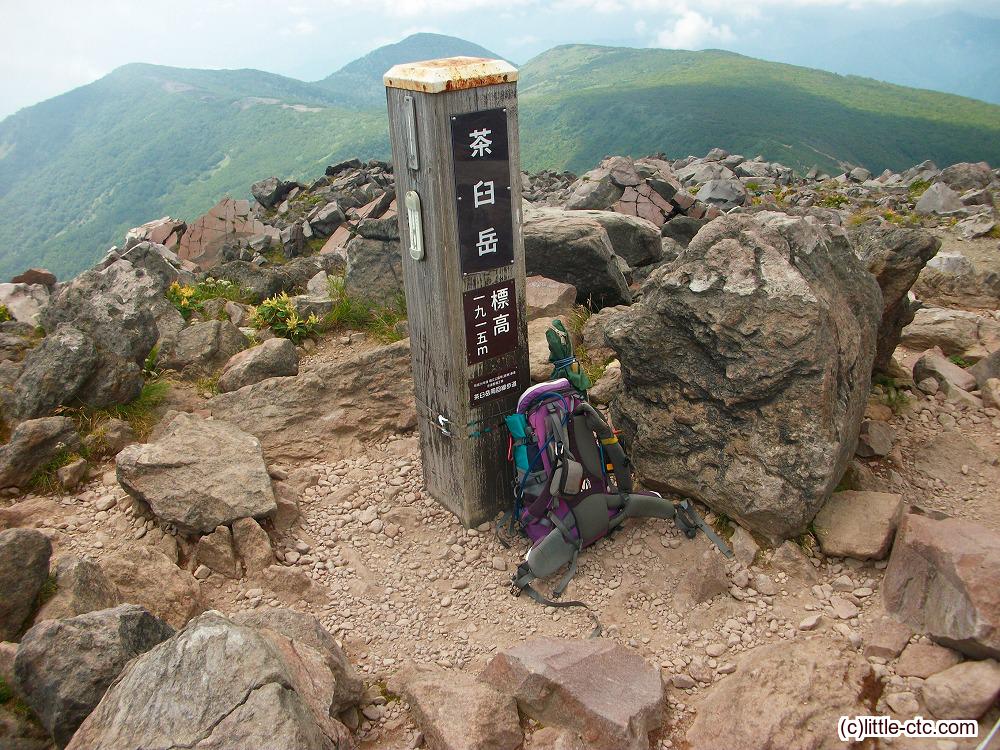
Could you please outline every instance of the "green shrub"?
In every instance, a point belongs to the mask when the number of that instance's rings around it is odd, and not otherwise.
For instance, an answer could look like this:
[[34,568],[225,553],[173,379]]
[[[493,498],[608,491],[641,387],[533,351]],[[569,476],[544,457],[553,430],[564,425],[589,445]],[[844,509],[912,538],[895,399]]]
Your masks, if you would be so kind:
[[283,292],[279,295],[264,300],[255,310],[252,320],[253,326],[259,329],[270,327],[276,335],[288,339],[297,344],[306,338],[316,336],[320,322],[316,315],[312,314],[305,318],[300,317],[293,307],[289,295]]
[[192,286],[184,285],[174,282],[166,291],[166,296],[187,321],[194,312],[201,312],[204,301],[212,299],[221,299],[248,304],[253,300],[251,294],[237,285],[227,280],[219,280],[209,277]]
[[898,413],[908,405],[910,400],[905,390],[901,388],[897,382],[892,378],[884,375],[876,375],[873,379],[873,391],[880,402],[891,409],[894,413]]
[[972,363],[969,362],[959,355],[952,355],[948,358],[952,363],[964,369],[970,367]]
[[28,483],[32,491],[39,493],[51,493],[57,491],[59,487],[57,476],[57,471],[67,465],[83,457],[79,454],[64,449],[34,472]]
[[159,376],[158,364],[159,350],[159,343],[157,343],[151,350],[144,361],[143,368],[143,376],[148,379],[153,379]]
[[8,308],[5,304],[0,303],[0,322],[4,322],[11,321],[13,318]]
[[150,433],[158,418],[156,408],[163,402],[170,388],[170,382],[163,380],[153,379],[146,382],[137,398],[126,404],[98,409],[84,406],[76,407],[63,407],[57,410],[58,414],[68,416],[74,420],[80,433],[88,435],[102,430],[102,424],[112,418],[120,419],[128,423],[139,438],[143,439]]
[[406,304],[404,295],[399,295],[390,305],[373,305],[366,301],[349,295],[345,290],[343,277],[331,276],[329,280],[329,293],[334,305],[332,310],[323,319],[323,330],[332,330],[349,329],[366,331],[383,343],[389,343],[403,339],[399,324],[406,319]]
[[850,202],[850,199],[846,196],[839,193],[830,194],[824,195],[818,204],[823,207],[834,208],[839,208]]
[[915,200],[922,196],[931,185],[931,181],[927,180],[917,180],[910,184],[909,189],[909,194],[911,199]]

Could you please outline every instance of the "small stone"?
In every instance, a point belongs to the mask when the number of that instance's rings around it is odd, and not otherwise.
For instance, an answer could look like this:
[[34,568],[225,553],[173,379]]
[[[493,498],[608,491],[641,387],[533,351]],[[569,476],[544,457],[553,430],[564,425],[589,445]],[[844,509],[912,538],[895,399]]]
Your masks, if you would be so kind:
[[95,508],[99,511],[108,511],[118,503],[114,496],[108,495],[98,499],[95,504]]
[[674,687],[678,689],[689,689],[695,687],[696,683],[694,679],[686,674],[676,674],[671,677],[671,682]]
[[854,604],[848,600],[840,597],[831,597],[830,604],[834,615],[840,619],[847,620],[854,618],[859,614],[859,608]]
[[813,614],[803,619],[798,625],[798,629],[802,631],[810,631],[815,629],[819,624],[822,618],[822,614]]
[[712,643],[707,646],[705,650],[707,655],[711,657],[716,658],[725,653],[727,649],[726,645],[721,643]]
[[207,566],[201,563],[194,572],[194,577],[199,580],[204,580],[208,578],[211,573],[211,569]]
[[893,693],[886,696],[885,700],[886,704],[892,712],[900,716],[911,717],[919,712],[919,703],[912,692],[906,691],[905,692]]
[[504,558],[499,556],[494,556],[491,562],[493,569],[503,572],[507,570],[507,564]]

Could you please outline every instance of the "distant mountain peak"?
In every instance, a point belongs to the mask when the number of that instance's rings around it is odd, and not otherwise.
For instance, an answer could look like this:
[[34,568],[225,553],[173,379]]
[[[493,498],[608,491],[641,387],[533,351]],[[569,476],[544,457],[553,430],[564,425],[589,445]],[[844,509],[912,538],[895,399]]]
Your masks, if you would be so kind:
[[315,84],[339,101],[355,106],[384,105],[384,91],[382,76],[390,68],[398,64],[445,57],[462,56],[496,58],[501,57],[488,49],[472,42],[455,37],[429,32],[420,32],[408,36],[398,42],[382,46],[349,63],[333,74]]

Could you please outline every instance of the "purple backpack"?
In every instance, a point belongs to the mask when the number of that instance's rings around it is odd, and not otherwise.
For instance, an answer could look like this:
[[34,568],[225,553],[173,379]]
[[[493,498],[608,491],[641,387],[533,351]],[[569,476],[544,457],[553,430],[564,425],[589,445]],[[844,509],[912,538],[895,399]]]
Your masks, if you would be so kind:
[[565,565],[568,570],[552,594],[559,598],[575,574],[579,552],[609,534],[630,517],[654,517],[670,519],[691,539],[701,527],[728,557],[732,553],[699,516],[686,500],[676,505],[654,492],[634,492],[629,464],[618,438],[603,417],[567,379],[561,378],[533,386],[522,393],[515,413],[504,418],[511,434],[510,455],[516,474],[514,501],[510,516],[532,543],[526,558],[513,577],[512,594],[525,592],[535,600],[550,606],[587,606],[580,602],[555,602],[544,597],[529,585],[534,579],[549,576]]

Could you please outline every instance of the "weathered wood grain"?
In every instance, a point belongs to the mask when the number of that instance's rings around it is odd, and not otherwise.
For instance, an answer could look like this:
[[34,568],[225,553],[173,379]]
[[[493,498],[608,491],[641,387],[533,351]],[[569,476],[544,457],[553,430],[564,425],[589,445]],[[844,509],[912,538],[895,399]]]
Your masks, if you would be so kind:
[[[386,88],[399,215],[404,279],[411,345],[411,355],[424,477],[428,493],[469,527],[491,519],[510,503],[512,474],[507,457],[507,432],[500,416],[514,411],[518,395],[529,383],[525,315],[525,268],[521,223],[520,159],[516,86],[512,83],[432,94]],[[507,108],[515,264],[507,267],[463,277],[460,269],[456,201],[451,150],[450,115],[495,108]],[[518,319],[518,345],[514,351],[471,367],[466,364],[462,293],[514,278]],[[512,394],[473,408],[469,406],[469,380],[507,368],[517,368],[519,386]],[[421,196],[425,260],[415,261],[409,256],[409,230],[403,197],[411,189]],[[407,131],[403,100],[406,95],[414,98],[420,169],[409,169],[406,149]],[[445,436],[436,424],[438,413],[450,420],[453,436]],[[486,428],[492,430],[479,437],[471,434]]]

